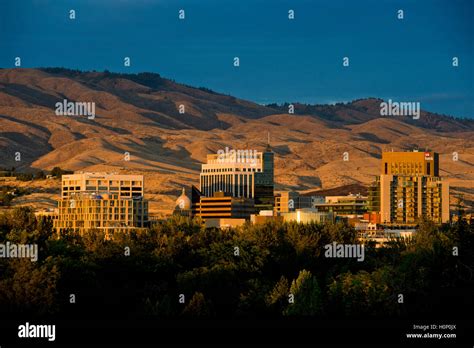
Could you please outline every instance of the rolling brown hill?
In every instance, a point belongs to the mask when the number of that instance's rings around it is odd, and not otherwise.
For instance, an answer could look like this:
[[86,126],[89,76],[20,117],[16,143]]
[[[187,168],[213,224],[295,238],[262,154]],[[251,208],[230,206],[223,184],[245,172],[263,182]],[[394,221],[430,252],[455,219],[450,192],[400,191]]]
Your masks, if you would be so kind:
[[[42,69],[0,69],[0,167],[15,167],[18,171],[51,170],[55,165],[68,170],[134,172],[144,173],[146,177],[146,193],[151,202],[152,212],[169,213],[181,187],[198,183],[200,165],[207,154],[226,147],[260,149],[264,148],[269,132],[275,156],[277,189],[288,189],[305,191],[326,190],[348,185],[367,185],[379,171],[379,159],[383,150],[431,149],[440,153],[442,175],[448,177],[454,194],[463,194],[471,208],[474,200],[474,121],[457,119],[447,116],[423,112],[419,120],[406,117],[379,117],[380,99],[370,98],[337,105],[306,105],[295,103],[295,114],[288,114],[288,105],[260,105],[211,91],[205,88],[195,88],[179,84],[153,73],[133,74],[118,74],[107,72],[85,72],[56,68]],[[55,104],[64,100],[96,103],[96,117],[92,120],[82,116],[56,116]],[[53,189],[59,185],[46,182],[44,192],[35,184],[36,194],[44,193],[43,202],[49,202],[58,192]],[[15,152],[21,152],[21,162],[15,161]],[[179,105],[185,105],[185,114],[179,113]],[[453,152],[459,153],[459,161],[453,161]],[[349,161],[342,161],[345,151],[349,156]],[[125,160],[125,152],[130,153],[130,161]]]

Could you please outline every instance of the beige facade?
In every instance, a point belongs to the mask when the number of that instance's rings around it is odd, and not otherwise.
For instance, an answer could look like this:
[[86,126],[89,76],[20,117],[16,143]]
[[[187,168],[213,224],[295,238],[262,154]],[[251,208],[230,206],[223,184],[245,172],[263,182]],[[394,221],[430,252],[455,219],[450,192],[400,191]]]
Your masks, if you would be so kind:
[[319,212],[314,209],[298,209],[292,212],[282,213],[279,215],[284,219],[282,220],[286,222],[309,223],[323,223],[327,221],[334,221],[334,216],[332,212]]
[[415,151],[411,152],[383,152],[381,166],[381,175],[411,175],[416,176],[420,175],[435,176],[439,176],[439,156],[436,152],[428,151],[424,152]]
[[431,151],[420,152],[415,151],[411,152],[386,152],[382,153],[381,174],[369,188],[368,212],[377,213],[380,217],[379,221],[383,224],[402,225],[416,225],[421,217],[427,218],[437,223],[444,223],[450,221],[449,202],[449,183],[439,176],[439,155]]
[[105,192],[115,194],[117,194],[119,198],[125,198],[142,197],[144,194],[144,180],[143,175],[126,175],[99,173],[82,173],[78,174],[62,175],[62,190],[61,197],[68,197],[78,192],[88,192],[92,193],[99,192]]
[[143,199],[144,185],[143,175],[124,175],[93,173],[62,175],[62,189],[61,198],[58,202],[58,212],[57,217],[54,221],[54,226],[57,232],[69,230],[81,232],[88,230],[101,230],[109,233],[147,227],[148,221],[148,202]]
[[449,222],[449,183],[439,177],[427,176],[381,175],[379,180],[380,190],[380,211],[382,223],[403,224],[416,224],[420,217],[424,216],[437,223],[442,223]]

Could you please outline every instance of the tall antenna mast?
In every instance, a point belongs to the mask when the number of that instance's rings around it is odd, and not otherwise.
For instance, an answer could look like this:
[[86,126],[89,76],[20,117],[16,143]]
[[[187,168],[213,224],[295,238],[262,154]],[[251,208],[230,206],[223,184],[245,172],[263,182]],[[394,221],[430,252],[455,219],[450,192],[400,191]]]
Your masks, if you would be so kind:
[[270,141],[270,132],[267,132],[267,141],[266,150],[264,151],[268,152],[271,152]]

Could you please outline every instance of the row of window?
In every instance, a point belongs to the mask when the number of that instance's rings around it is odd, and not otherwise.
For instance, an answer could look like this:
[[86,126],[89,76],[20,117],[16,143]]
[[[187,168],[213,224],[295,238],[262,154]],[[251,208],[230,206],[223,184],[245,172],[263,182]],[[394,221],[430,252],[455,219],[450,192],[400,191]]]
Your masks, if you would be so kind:
[[131,220],[133,219],[133,215],[131,214],[127,216],[126,214],[65,214],[60,217],[62,217],[61,221],[82,221],[80,220],[90,221],[97,220],[95,221],[110,220],[127,220],[125,219]]
[[245,167],[241,169],[239,168],[223,168],[203,169],[202,172],[205,173],[211,173],[230,172],[241,172],[239,171],[248,172],[260,172],[262,171],[261,168],[249,168]]
[[140,181],[132,181],[126,180],[122,181],[116,180],[86,180],[86,185],[92,185],[97,186],[95,185],[114,186],[121,186],[123,185],[128,186],[132,185],[133,186],[142,186],[144,182]]
[[[112,180],[87,180],[85,181],[86,185],[101,186],[143,186],[143,181],[132,181],[124,180],[126,181]],[[62,183],[63,187],[66,186],[75,186],[83,184],[85,182],[82,180],[64,180]]]

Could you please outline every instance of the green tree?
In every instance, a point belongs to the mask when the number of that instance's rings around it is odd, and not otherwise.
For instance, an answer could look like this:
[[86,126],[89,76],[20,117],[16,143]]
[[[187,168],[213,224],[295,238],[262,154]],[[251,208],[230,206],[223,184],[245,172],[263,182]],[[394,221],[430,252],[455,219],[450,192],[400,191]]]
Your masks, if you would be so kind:
[[37,180],[45,179],[46,177],[45,173],[41,170],[40,170],[36,172],[34,176],[34,179],[39,179]]
[[206,300],[203,293],[199,292],[195,292],[193,296],[182,312],[183,315],[195,317],[205,317],[210,316],[212,312],[208,302]]
[[322,313],[322,293],[317,280],[308,270],[301,270],[296,280],[295,278],[292,283],[290,289],[290,296],[294,295],[294,303],[290,303],[284,312],[285,315],[301,315],[305,316],[312,315],[318,315]]
[[329,310],[341,314],[342,311],[346,316],[365,316],[390,315],[396,313],[400,310],[400,306],[397,301],[397,294],[401,291],[396,291],[393,268],[385,267],[376,270],[370,273],[362,270],[355,274],[349,272],[339,275],[335,281],[330,285],[328,292],[329,302],[333,307]]
[[65,172],[67,171],[63,171],[60,167],[54,167],[51,172],[51,175],[56,178],[61,178],[62,175],[67,173]]
[[7,275],[3,274],[0,283],[0,303],[3,307],[8,306],[12,312],[50,313],[54,312],[58,309],[57,296],[57,283],[60,277],[60,273],[52,257],[48,257],[43,264],[34,263],[28,259],[10,260]]
[[35,215],[33,211],[30,207],[18,207],[8,214],[7,222],[10,232],[7,236],[8,239],[13,242],[20,243],[34,242],[33,233],[36,228],[36,219]]
[[276,308],[279,313],[282,313],[284,309],[288,304],[289,285],[288,280],[283,275],[275,285],[271,292],[267,294],[265,301],[268,307],[272,308]]

